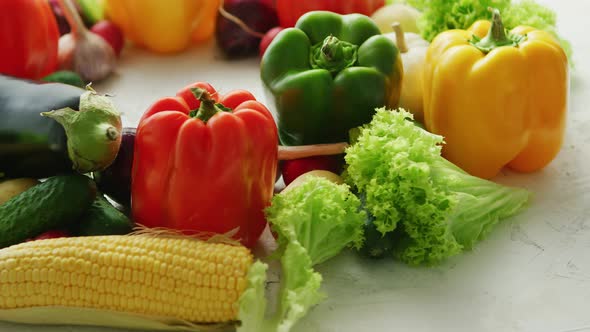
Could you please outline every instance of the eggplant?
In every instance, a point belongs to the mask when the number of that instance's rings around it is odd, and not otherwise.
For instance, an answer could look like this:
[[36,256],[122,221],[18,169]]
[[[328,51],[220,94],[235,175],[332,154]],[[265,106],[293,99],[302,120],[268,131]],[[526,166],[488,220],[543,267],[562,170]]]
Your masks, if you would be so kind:
[[99,95],[95,92],[59,83],[49,83],[43,84],[0,75],[0,177],[20,177],[43,178],[75,171],[85,173],[105,168],[113,162],[118,151],[121,139],[120,134],[122,126],[120,116],[108,98]]
[[136,132],[136,128],[124,127],[122,133],[122,140],[118,155],[113,163],[103,171],[94,172],[93,176],[100,190],[110,198],[124,207],[129,208],[131,203],[131,179],[134,151],[134,145]]

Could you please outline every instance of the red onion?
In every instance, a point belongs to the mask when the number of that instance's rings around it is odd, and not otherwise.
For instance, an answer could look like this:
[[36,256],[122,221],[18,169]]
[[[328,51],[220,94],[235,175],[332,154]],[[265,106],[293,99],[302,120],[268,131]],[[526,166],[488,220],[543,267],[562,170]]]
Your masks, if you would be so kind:
[[268,1],[262,0],[227,0],[221,3],[216,24],[216,39],[220,48],[225,55],[230,58],[237,58],[255,55],[258,53],[261,39],[268,30],[278,25],[278,18],[275,10],[268,5]]

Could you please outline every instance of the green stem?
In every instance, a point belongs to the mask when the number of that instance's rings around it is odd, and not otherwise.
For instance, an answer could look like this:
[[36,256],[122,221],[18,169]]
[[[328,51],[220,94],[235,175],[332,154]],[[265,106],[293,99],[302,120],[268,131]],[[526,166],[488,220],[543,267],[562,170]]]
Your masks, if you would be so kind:
[[488,33],[488,38],[499,44],[509,44],[510,42],[506,35],[504,26],[499,10],[494,8],[487,8],[492,14],[492,23],[490,29]]
[[348,67],[353,66],[357,59],[357,46],[347,42],[339,40],[337,37],[330,35],[324,39],[324,41],[313,46],[310,56],[310,63],[313,69],[325,69],[334,74]]
[[517,47],[524,37],[522,36],[507,34],[500,13],[498,9],[489,7],[488,9],[492,14],[492,22],[487,35],[483,39],[479,39],[475,34],[470,41],[470,43],[481,51],[487,54],[496,48],[504,46],[510,46]]
[[340,60],[343,56],[343,49],[342,45],[339,40],[335,37],[331,35],[325,39],[321,48],[321,55],[324,61],[328,61],[328,62]]
[[190,116],[201,120],[205,123],[209,120],[216,114],[220,112],[230,112],[231,110],[216,102],[211,96],[209,92],[203,89],[199,88],[192,88],[191,91],[197,99],[201,101],[199,109],[195,110],[190,113]]

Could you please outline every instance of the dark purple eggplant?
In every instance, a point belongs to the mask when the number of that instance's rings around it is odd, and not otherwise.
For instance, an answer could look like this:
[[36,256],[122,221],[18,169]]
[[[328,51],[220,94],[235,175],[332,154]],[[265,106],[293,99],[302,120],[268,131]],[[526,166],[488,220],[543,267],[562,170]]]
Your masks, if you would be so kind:
[[[216,36],[217,44],[225,55],[230,58],[239,58],[256,55],[259,51],[259,44],[264,34],[270,29],[279,25],[277,13],[274,8],[268,6],[268,1],[258,0],[226,0],[223,6],[223,10],[218,13],[216,24]],[[232,15],[240,21],[245,26],[241,26],[226,17],[228,14]]]
[[93,176],[100,190],[112,199],[125,207],[130,207],[131,199],[131,174],[133,162],[135,137],[136,133],[136,128],[124,127],[122,133],[122,139],[120,148],[117,156],[114,162],[104,170],[99,172],[94,172]]

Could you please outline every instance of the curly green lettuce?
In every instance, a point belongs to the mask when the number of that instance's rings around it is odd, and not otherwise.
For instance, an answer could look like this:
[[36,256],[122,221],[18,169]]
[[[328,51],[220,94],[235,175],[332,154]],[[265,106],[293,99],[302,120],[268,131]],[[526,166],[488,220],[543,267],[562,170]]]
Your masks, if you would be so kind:
[[363,226],[366,213],[360,210],[360,200],[350,192],[347,185],[334,183],[326,178],[310,176],[298,186],[273,197],[270,207],[265,212],[273,230],[278,234],[279,254],[282,269],[281,288],[279,292],[276,312],[270,317],[266,314],[267,300],[265,296],[265,287],[267,264],[256,262],[250,269],[248,276],[248,286],[240,298],[238,319],[241,323],[237,332],[288,332],[314,306],[320,303],[326,296],[320,291],[322,276],[314,270],[313,266],[323,262],[339,253],[347,246],[361,246],[363,239]]
[[239,301],[239,310],[238,319],[240,323],[236,332],[288,332],[314,306],[320,303],[325,298],[324,294],[320,292],[320,288],[322,279],[321,275],[313,270],[310,257],[305,249],[297,242],[291,242],[286,247],[281,257],[282,274],[281,289],[278,296],[278,309],[274,315],[267,317],[266,310],[268,303],[265,292],[267,265],[259,261],[251,266],[248,276],[248,287],[242,294]]
[[403,109],[392,111],[383,108],[377,110],[372,122],[360,128],[355,143],[347,149],[345,158],[348,165],[344,179],[366,197],[365,208],[374,216],[377,229],[383,234],[396,231],[397,242],[394,255],[410,264],[435,264],[472,246],[484,237],[499,221],[520,211],[529,202],[530,194],[527,190],[507,187],[472,176],[440,156],[443,137],[430,133],[416,125],[411,114]]
[[360,210],[360,201],[355,195],[351,193],[348,186],[343,184],[337,184],[325,178],[312,176],[299,186],[275,196],[272,200],[271,206],[266,210],[267,219],[273,230],[279,234],[278,241],[280,247],[284,247],[288,242],[297,241],[308,251],[313,265],[319,264],[335,256],[348,246],[361,247],[363,240],[363,227],[366,214]]

